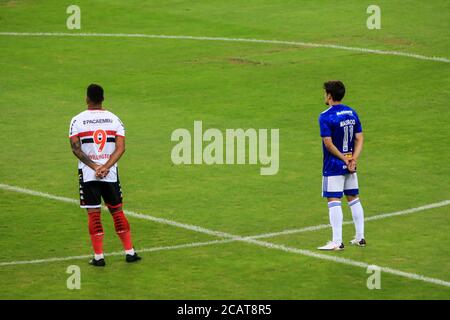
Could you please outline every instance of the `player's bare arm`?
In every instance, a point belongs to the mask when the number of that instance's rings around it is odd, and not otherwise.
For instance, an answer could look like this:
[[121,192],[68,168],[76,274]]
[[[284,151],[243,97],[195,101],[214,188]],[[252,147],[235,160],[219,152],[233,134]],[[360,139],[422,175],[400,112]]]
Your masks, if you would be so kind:
[[356,162],[358,159],[361,153],[363,145],[364,138],[362,132],[355,134],[355,141],[353,155],[353,160]]
[[333,143],[331,137],[323,137],[322,139],[325,146],[327,150],[331,153],[336,157],[345,162],[345,163],[347,166],[352,158],[350,158],[343,155]]
[[363,140],[363,136],[362,132],[355,134],[355,141],[354,150],[351,158],[348,165],[348,170],[351,172],[356,172],[357,162],[358,159],[362,150]]
[[92,169],[97,170],[99,166],[99,165],[92,161],[81,149],[81,144],[80,140],[78,136],[76,136],[70,138],[70,142],[73,154],[81,161]]
[[107,162],[96,170],[96,174],[100,177],[105,177],[108,173],[110,168],[116,163],[117,163],[125,151],[125,138],[121,136],[116,136],[115,146],[115,150],[114,151]]

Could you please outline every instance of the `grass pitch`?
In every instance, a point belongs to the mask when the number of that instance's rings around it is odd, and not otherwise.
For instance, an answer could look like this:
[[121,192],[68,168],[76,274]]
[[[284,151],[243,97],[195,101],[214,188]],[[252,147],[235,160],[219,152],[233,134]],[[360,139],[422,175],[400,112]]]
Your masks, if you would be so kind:
[[[367,141],[358,168],[362,203],[367,217],[450,199],[449,132],[450,68],[448,63],[325,48],[272,44],[170,39],[0,36],[0,126],[3,132],[0,175],[0,183],[22,187],[76,199],[78,190],[76,161],[70,151],[67,135],[70,118],[84,109],[85,86],[93,81],[105,87],[105,107],[123,119],[127,130],[127,151],[119,165],[126,209],[236,235],[254,235],[328,223],[326,203],[321,197],[321,148],[317,117],[324,108],[321,85],[327,79],[340,79],[347,85],[346,103],[358,110]],[[143,253],[143,261],[135,265],[124,264],[122,255],[107,258],[107,268],[100,270],[87,266],[87,259],[0,267],[0,298],[43,299],[336,299],[449,299],[449,287],[382,273],[381,290],[367,290],[365,269],[238,242],[205,246]],[[360,1],[214,1],[77,1],[81,9],[81,31],[66,30],[66,3],[59,1],[0,1],[0,32],[45,32],[155,34],[267,39],[321,43],[448,57],[449,4],[445,1],[378,1],[382,11],[382,30],[367,30],[366,25],[368,2]],[[0,262],[20,261],[90,254],[86,214],[75,205],[0,189]],[[450,206],[366,223],[366,235],[369,245],[365,248],[347,247],[344,252],[329,254],[450,282],[449,218]],[[276,176],[260,176],[258,165],[174,166],[170,159],[172,131],[180,127],[192,130],[194,120],[202,120],[204,128],[280,128],[280,170]],[[162,247],[220,239],[206,234],[130,217],[136,249]],[[264,241],[312,251],[331,237],[329,228],[318,231],[274,237]],[[103,214],[106,251],[121,251],[108,213]],[[73,263],[81,267],[81,290],[66,289],[66,268]],[[353,226],[344,226],[344,239],[347,243],[353,235]],[[345,219],[351,219],[350,211],[344,206]]]

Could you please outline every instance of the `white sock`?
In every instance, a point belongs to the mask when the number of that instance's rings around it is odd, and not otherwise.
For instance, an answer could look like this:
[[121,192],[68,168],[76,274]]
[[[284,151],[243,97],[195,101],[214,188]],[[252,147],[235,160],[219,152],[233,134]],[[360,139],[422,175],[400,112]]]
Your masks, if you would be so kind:
[[104,254],[103,253],[101,254],[94,254],[94,259],[97,260],[104,259]]
[[125,253],[128,255],[134,255],[135,253],[135,252],[134,248],[133,248],[129,250],[125,250]]
[[333,238],[333,242],[340,245],[342,242],[342,230],[343,216],[341,204],[341,201],[330,201],[332,202],[328,202],[329,213],[330,223],[332,227]]
[[354,223],[356,232],[356,239],[359,240],[364,239],[364,212],[361,204],[359,198],[358,198],[348,203],[350,207],[351,210]]

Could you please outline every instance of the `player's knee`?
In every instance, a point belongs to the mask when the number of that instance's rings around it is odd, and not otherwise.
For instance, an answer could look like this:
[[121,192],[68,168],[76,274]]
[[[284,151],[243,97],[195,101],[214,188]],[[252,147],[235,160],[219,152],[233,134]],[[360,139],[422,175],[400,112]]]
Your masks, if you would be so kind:
[[88,208],[86,209],[88,214],[100,212],[101,210],[101,208]]
[[119,211],[121,212],[117,212],[112,215],[113,217],[115,229],[117,233],[121,233],[125,232],[130,231],[130,226],[128,221],[126,217],[123,212],[124,211]]
[[359,198],[359,196],[357,195],[347,195],[346,197],[348,202],[354,201],[355,200]]
[[114,207],[116,208],[110,207],[108,207],[109,212],[114,215],[115,214],[119,212],[122,212],[123,210],[122,206],[118,206],[120,207]]

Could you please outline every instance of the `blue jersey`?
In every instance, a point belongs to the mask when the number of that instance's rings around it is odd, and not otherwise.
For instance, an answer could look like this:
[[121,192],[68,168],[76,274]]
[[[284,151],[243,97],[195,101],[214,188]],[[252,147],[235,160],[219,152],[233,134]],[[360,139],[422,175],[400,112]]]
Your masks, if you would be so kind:
[[[341,104],[339,105],[335,105],[323,112],[321,114],[319,118],[320,131],[321,137],[331,137],[333,143],[339,151],[345,155],[352,155],[354,147],[355,134],[362,132],[362,127],[357,113],[351,108],[345,105]],[[344,175],[349,173],[348,169],[344,162],[333,155],[327,150],[323,142],[322,141],[323,153],[323,176],[329,176]]]

